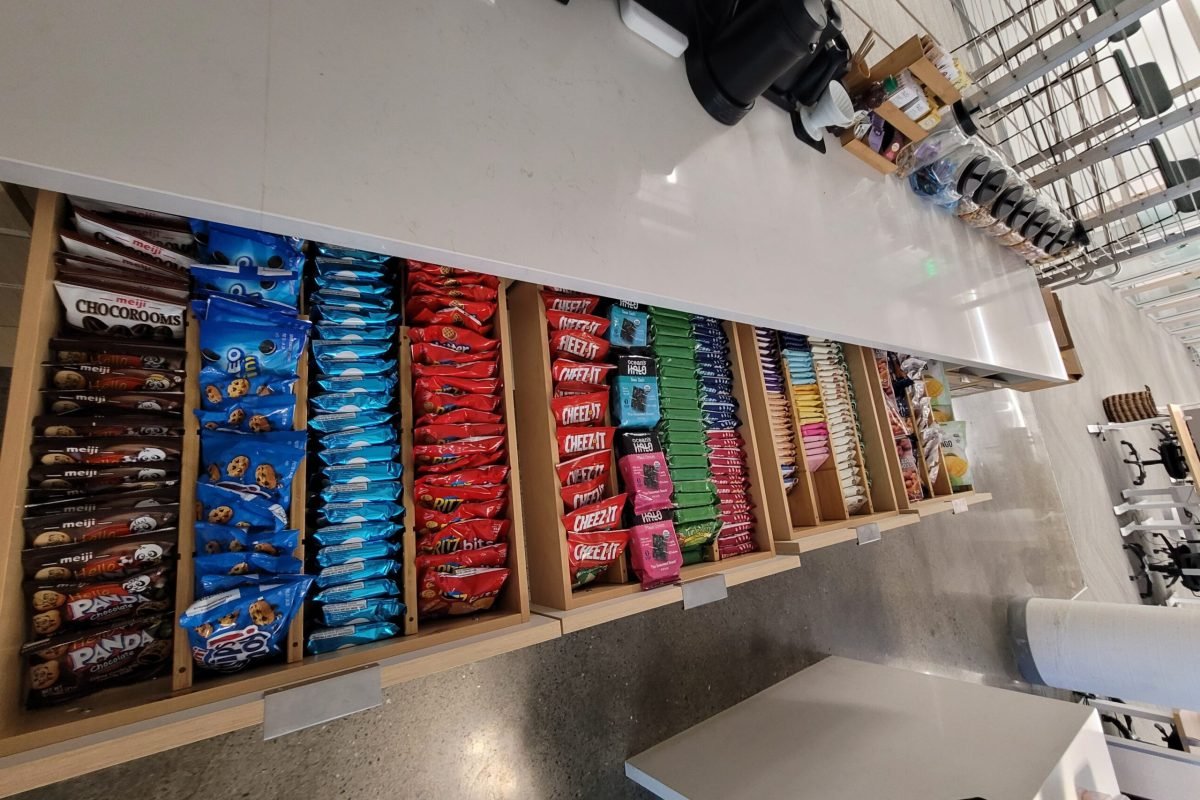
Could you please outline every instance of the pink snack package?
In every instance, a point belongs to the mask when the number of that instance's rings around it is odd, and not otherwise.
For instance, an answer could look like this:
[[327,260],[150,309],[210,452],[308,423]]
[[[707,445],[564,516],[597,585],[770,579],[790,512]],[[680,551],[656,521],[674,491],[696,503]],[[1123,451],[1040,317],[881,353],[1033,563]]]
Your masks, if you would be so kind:
[[683,560],[670,512],[656,511],[635,517],[635,524],[630,530],[629,550],[633,569],[638,576],[644,590],[676,582],[679,578]]
[[622,454],[617,463],[623,480],[625,491],[630,494],[633,513],[639,515],[673,507],[672,498],[674,486],[668,470],[668,464],[655,433],[643,431],[623,431],[618,436],[618,451]]

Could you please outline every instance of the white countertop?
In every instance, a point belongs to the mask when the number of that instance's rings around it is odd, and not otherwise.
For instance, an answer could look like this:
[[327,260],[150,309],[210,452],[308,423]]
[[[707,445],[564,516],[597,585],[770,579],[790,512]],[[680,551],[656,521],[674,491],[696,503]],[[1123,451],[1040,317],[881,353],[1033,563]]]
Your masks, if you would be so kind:
[[1089,707],[833,656],[626,761],[626,775],[659,797],[680,800],[771,800],[778,798],[825,800],[951,800],[979,797],[995,800],[1077,800],[1084,789],[1118,795],[1116,779],[1098,716]]
[[437,261],[867,344],[884,345],[1024,375],[1061,378],[1064,374],[1033,275],[1017,258],[919,202],[900,181],[885,179],[833,145],[824,158],[794,139],[786,116],[764,103],[731,130],[709,119],[691,95],[681,63],[626,31],[612,2],[579,0],[565,7],[549,0],[355,0],[339,3],[292,0],[130,0],[101,3],[8,3],[0,31],[0,179]]

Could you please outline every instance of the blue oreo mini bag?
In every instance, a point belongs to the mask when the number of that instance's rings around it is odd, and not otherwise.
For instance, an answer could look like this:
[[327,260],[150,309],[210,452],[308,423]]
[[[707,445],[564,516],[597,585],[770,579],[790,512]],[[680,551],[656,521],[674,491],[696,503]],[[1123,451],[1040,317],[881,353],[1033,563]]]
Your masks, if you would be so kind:
[[332,627],[373,622],[385,622],[401,616],[405,611],[405,604],[394,598],[383,597],[327,604],[321,608],[322,619],[325,625]]
[[302,605],[304,597],[313,580],[309,575],[280,576],[272,583],[242,586],[195,601],[180,618],[179,625],[186,629],[193,658],[198,667],[220,672],[234,672],[244,668],[253,661],[280,654],[285,648],[289,624]]
[[375,580],[359,581],[336,585],[316,593],[312,600],[323,603],[336,602],[347,602],[357,600],[388,596],[399,596],[400,590],[396,583],[390,579],[373,579]]
[[376,359],[385,356],[392,347],[392,341],[348,342],[320,340],[314,340],[312,344],[312,351],[315,357],[322,360],[339,361],[357,361],[365,359]]
[[335,466],[400,460],[400,448],[393,444],[382,445],[369,445],[337,448],[318,451],[318,456],[327,466]]
[[372,411],[330,413],[312,417],[309,421],[309,427],[322,433],[329,434],[359,428],[364,429],[374,425],[385,425],[392,419],[392,413],[373,409]]
[[377,559],[368,561],[357,561],[325,567],[321,569],[316,578],[316,583],[319,588],[326,589],[330,587],[348,583],[363,582],[388,578],[397,573],[400,567],[399,563],[390,559]]
[[312,654],[321,654],[393,637],[399,635],[399,626],[390,622],[374,622],[370,623],[356,624],[316,631],[308,637],[308,651]]
[[298,272],[290,269],[274,269],[251,266],[217,265],[192,265],[189,270],[194,280],[194,296],[202,298],[214,294],[230,295],[236,298],[251,298],[269,303],[276,303],[288,309],[295,309],[298,302],[300,280]]
[[324,476],[331,484],[362,483],[384,480],[393,480],[401,478],[403,470],[402,464],[391,461],[379,461],[362,464],[348,464],[324,467],[322,471]]
[[358,522],[384,522],[404,516],[404,506],[392,501],[350,501],[346,502],[327,502],[317,511],[323,524],[330,525]]
[[327,503],[368,502],[389,502],[398,501],[402,495],[402,484],[397,480],[361,480],[348,483],[328,484],[320,491],[320,496]]
[[400,544],[383,540],[371,542],[352,543],[323,547],[317,554],[316,559],[318,564],[323,567],[329,567],[359,561],[364,561],[382,558],[394,558],[400,550]]
[[256,395],[289,394],[297,377],[296,368],[304,352],[311,324],[306,321],[279,315],[269,315],[266,321],[255,323],[242,322],[246,307],[216,302],[221,298],[211,298],[206,317],[200,327],[201,367],[199,379],[204,408],[216,408],[228,401]]
[[390,394],[359,392],[333,392],[310,396],[310,405],[313,411],[320,414],[332,414],[362,411],[375,411],[387,409],[392,403],[393,399]]
[[224,224],[191,219],[191,227],[204,261],[214,264],[277,269],[287,269],[298,272],[305,260],[301,251],[301,239]]
[[346,544],[363,543],[389,539],[401,532],[401,527],[395,523],[377,521],[373,522],[355,522],[324,526],[317,529],[311,534],[313,540],[322,547],[328,547]]
[[381,445],[394,445],[397,441],[397,432],[394,426],[378,425],[373,425],[365,428],[357,427],[321,436],[319,440],[321,447],[328,450]]

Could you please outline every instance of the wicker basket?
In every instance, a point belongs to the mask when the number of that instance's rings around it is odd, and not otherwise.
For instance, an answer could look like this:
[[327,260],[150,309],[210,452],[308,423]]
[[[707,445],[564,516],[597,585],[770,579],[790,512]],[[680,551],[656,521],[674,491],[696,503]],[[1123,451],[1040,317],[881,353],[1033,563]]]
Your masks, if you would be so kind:
[[1124,423],[1153,418],[1159,416],[1149,385],[1142,391],[1112,395],[1103,399],[1103,406],[1107,419],[1113,423]]

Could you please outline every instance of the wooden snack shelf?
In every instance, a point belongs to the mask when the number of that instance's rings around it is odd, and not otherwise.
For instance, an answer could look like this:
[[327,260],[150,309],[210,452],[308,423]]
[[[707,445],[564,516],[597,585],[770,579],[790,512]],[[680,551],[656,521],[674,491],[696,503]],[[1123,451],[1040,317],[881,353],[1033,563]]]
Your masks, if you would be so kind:
[[[604,576],[579,590],[571,590],[565,529],[560,522],[564,512],[555,465],[557,460],[556,424],[551,411],[552,381],[545,309],[536,284],[515,284],[510,291],[512,339],[521,357],[515,364],[517,393],[517,427],[524,464],[526,535],[530,556],[530,593],[534,611],[562,620],[564,631],[576,630],[682,600],[681,586],[668,586],[644,592],[632,576],[609,582]],[[751,498],[754,505],[756,551],[733,558],[687,565],[681,571],[681,583],[720,574],[726,576],[726,585],[734,582],[729,576],[741,568],[773,562],[776,558],[763,487],[756,432],[747,400],[748,385],[728,322],[735,394],[748,424],[741,427],[747,451]],[[775,571],[799,565],[797,559],[776,563]]]
[[[774,467],[764,473],[764,493],[771,516],[776,552],[795,555],[857,538],[857,529],[871,524],[878,525],[881,532],[907,526],[914,521],[903,516],[894,489],[900,466],[894,448],[886,446],[881,422],[886,425],[882,406],[875,401],[878,376],[871,384],[870,377],[875,371],[872,364],[869,370],[864,349],[853,345],[843,345],[863,436],[859,457],[871,477],[868,501],[860,512],[851,515],[847,509],[831,458],[815,471],[810,471],[804,459],[800,420],[793,416],[797,469],[797,483],[788,493],[777,465],[779,460],[772,433],[765,382],[754,327],[738,323],[734,328],[736,344],[747,375],[748,398],[758,441],[764,442],[763,456]],[[791,407],[790,382],[784,379],[783,385]]]
[[[53,284],[57,232],[66,212],[62,195],[40,192],[30,246],[0,466],[10,479],[0,487],[0,497],[9,514],[0,530],[0,654],[5,663],[0,685],[0,797],[262,722],[264,695],[380,664],[382,685],[389,685],[561,636],[558,622],[530,618],[514,402],[513,360],[504,292],[500,296],[497,324],[501,339],[502,407],[507,418],[511,472],[509,579],[495,609],[478,615],[406,625],[411,635],[320,656],[303,656],[299,625],[290,630],[288,657],[229,676],[211,677],[192,673],[185,632],[176,627],[175,661],[171,673],[155,680],[109,688],[62,706],[31,711],[23,708],[24,672],[18,652],[25,635],[20,552],[24,544],[22,510],[31,458],[32,420],[40,412],[41,364],[49,358],[49,341],[59,328],[59,302]],[[191,525],[182,524],[180,534],[177,602],[191,598]],[[194,424],[186,431],[182,499],[187,502],[200,458]],[[195,404],[198,363],[196,327],[188,329],[189,403]],[[302,467],[300,485],[294,487],[292,518],[305,519]],[[415,608],[414,575],[406,571],[406,603]],[[303,425],[304,386],[297,391]],[[402,395],[411,393],[411,382],[404,374]],[[411,431],[411,400],[403,425]],[[411,466],[411,433],[406,458]],[[406,540],[406,558],[414,552]],[[193,423],[190,408],[184,418]]]

